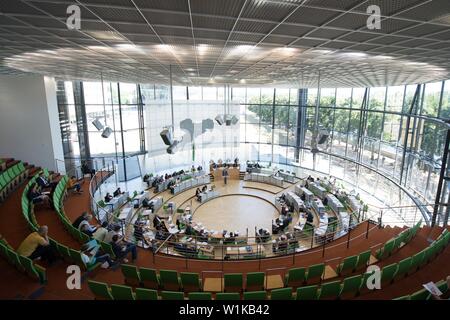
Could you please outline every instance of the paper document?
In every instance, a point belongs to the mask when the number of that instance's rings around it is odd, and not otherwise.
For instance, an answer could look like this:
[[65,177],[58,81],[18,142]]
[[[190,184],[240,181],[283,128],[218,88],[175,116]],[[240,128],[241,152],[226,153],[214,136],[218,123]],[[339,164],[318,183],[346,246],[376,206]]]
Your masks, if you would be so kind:
[[439,296],[443,295],[442,294],[442,293],[439,289],[435,284],[434,282],[428,282],[430,283],[423,284],[423,287],[432,294]]

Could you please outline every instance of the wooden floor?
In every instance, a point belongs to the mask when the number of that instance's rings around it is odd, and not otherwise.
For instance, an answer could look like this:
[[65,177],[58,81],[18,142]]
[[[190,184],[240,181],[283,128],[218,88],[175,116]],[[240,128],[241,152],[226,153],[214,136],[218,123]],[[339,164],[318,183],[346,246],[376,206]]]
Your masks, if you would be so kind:
[[193,216],[193,221],[197,223],[201,222],[206,229],[220,231],[224,229],[230,231],[239,231],[239,235],[245,235],[247,229],[252,236],[256,227],[271,229],[272,220],[275,220],[279,214],[273,204],[260,198],[248,195],[230,195],[220,197],[210,200],[198,207]]

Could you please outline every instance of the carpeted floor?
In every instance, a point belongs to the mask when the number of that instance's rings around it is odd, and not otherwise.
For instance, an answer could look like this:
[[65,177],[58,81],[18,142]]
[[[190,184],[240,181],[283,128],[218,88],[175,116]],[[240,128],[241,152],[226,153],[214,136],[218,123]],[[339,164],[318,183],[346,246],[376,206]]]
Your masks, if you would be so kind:
[[[333,267],[344,257],[360,253],[370,247],[375,248],[393,236],[402,231],[400,227],[379,229],[371,224],[368,239],[366,239],[367,224],[363,223],[352,231],[350,245],[347,249],[347,237],[345,236],[329,244],[324,248],[316,248],[295,256],[289,256],[243,262],[239,261],[215,261],[191,260],[161,255],[153,256],[149,250],[139,249],[139,256],[136,264],[140,266],[197,272],[209,271],[232,272],[266,271],[271,272],[276,268],[281,273],[295,266],[306,266],[318,263],[325,262]],[[48,279],[48,284],[43,286],[19,272],[4,261],[0,259],[0,271],[4,279],[9,279],[0,283],[0,299],[93,299],[85,281],[89,278],[110,283],[123,284],[123,278],[120,269],[110,270],[99,269],[91,273],[82,275],[82,290],[67,290],[66,282],[68,274],[66,273],[67,263],[60,261],[47,269]],[[358,299],[389,299],[412,292],[421,288],[421,284],[430,281],[437,281],[449,274],[450,256],[450,249],[449,248],[429,264],[410,276],[396,281],[382,290],[363,295]],[[20,198],[24,185],[15,191],[0,207],[0,232],[14,248],[18,247],[22,240],[28,235],[29,231],[21,212]],[[50,208],[42,207],[35,210],[36,219],[40,225],[49,225],[49,233],[51,237],[72,248],[79,248],[79,243],[72,238],[65,230],[57,215]],[[433,229],[425,227],[419,231],[416,237],[408,244],[388,258],[379,263],[381,267],[401,260],[423,249],[429,244],[428,239],[435,239],[441,229]],[[64,205],[66,214],[72,221],[84,211],[89,211],[90,203],[88,188],[88,180],[83,184],[84,194],[70,194]],[[14,290],[7,284],[14,284]]]

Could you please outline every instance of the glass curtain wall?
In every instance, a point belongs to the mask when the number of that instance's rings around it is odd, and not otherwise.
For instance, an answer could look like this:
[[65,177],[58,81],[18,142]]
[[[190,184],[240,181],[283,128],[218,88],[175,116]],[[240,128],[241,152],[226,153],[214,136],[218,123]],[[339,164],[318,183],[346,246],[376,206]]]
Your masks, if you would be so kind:
[[[146,164],[146,170],[150,172],[167,170],[190,165],[201,165],[205,168],[209,165],[209,161],[232,160],[239,156],[240,129],[239,116],[239,104],[230,99],[231,91],[224,87],[195,87],[173,86],[173,111],[170,99],[170,90],[169,86],[141,85],[142,94],[145,101],[146,127],[146,137],[149,160]],[[171,133],[173,141],[179,141],[173,153],[168,153],[169,145],[165,144],[160,134],[164,129],[168,129]],[[225,118],[234,116],[235,121],[228,124],[224,122]],[[216,121],[217,116],[224,121]]]
[[[100,169],[106,162],[113,161],[118,165],[120,180],[128,180],[140,175],[139,162],[130,155],[142,154],[146,152],[145,147],[142,147],[142,140],[146,138],[142,133],[145,129],[141,123],[146,123],[140,120],[140,115],[143,116],[139,93],[139,86],[135,84],[123,83],[100,82],[58,81],[58,103],[60,114],[61,129],[65,137],[65,148],[66,166],[70,162],[72,167],[78,167],[82,159],[89,159],[92,168]],[[85,127],[80,127],[81,111]],[[81,135],[80,129],[84,131]]]
[[[145,162],[147,171],[159,171],[192,164],[206,164],[211,160],[240,158],[241,162],[247,160],[256,160],[267,163],[294,165],[329,173],[345,179],[364,180],[371,186],[382,185],[378,178],[374,180],[368,168],[375,170],[411,191],[425,204],[433,204],[436,197],[450,114],[450,80],[417,85],[363,88],[324,88],[318,89],[235,87],[228,90],[224,87],[195,87],[173,86],[173,115],[171,107],[169,87],[151,84],[142,85],[93,82],[83,82],[83,101],[76,98],[80,88],[70,81],[58,86],[58,96],[65,90],[65,99],[59,99],[61,119],[65,148],[71,155],[80,156],[79,111],[76,104],[82,101],[85,105],[86,123],[91,156],[102,155],[127,155],[148,150],[149,154]],[[315,124],[317,100],[319,96],[318,128],[329,136],[326,143],[319,145],[320,152],[314,158],[311,152],[311,140]],[[174,125],[174,139],[183,139],[182,147],[173,154],[169,154],[160,134],[163,129]],[[217,124],[216,117],[224,114],[236,115],[237,123],[229,126]],[[111,136],[105,139],[93,124],[94,119],[113,129]],[[204,126],[202,122],[209,119],[215,124],[212,129]],[[184,124],[190,121],[193,129],[188,135]],[[443,190],[448,194],[448,181],[444,181]],[[67,147],[69,141],[73,148]]]

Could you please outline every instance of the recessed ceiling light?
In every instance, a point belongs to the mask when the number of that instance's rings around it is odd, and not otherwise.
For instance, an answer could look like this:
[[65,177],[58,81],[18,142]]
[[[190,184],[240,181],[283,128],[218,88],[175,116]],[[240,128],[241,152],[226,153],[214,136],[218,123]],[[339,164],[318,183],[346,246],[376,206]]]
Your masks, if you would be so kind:
[[351,57],[366,57],[367,55],[366,53],[358,52],[347,52],[343,53],[343,55]]
[[194,71],[197,69],[191,68],[188,68],[184,70],[188,71]]

